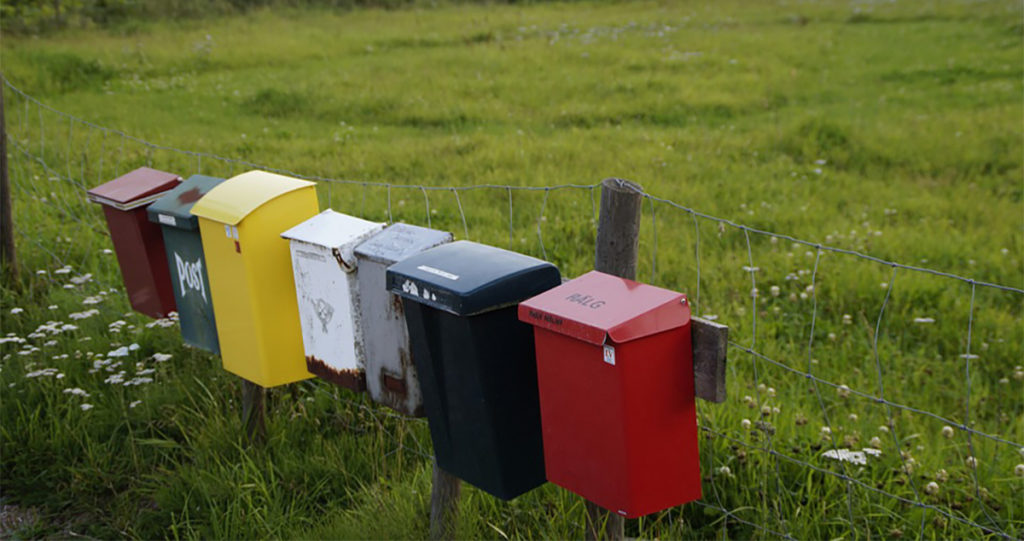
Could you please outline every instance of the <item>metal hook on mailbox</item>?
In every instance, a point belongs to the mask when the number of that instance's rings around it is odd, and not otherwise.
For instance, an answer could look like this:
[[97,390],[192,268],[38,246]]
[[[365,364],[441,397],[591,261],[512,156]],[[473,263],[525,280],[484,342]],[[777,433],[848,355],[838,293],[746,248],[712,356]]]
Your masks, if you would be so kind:
[[342,256],[341,252],[339,248],[336,247],[331,250],[333,255],[344,272],[349,273],[354,272],[356,268],[355,265],[351,265],[346,262]]

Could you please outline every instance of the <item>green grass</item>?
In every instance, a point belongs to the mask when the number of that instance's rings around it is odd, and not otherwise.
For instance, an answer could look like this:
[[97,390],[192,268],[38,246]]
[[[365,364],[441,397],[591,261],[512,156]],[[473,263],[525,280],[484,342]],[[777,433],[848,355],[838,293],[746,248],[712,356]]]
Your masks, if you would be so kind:
[[[788,3],[583,3],[518,6],[470,6],[388,11],[256,11],[249,15],[71,31],[39,38],[5,36],[0,54],[5,78],[57,109],[156,143],[354,183],[320,183],[321,206],[372,218],[434,225],[468,238],[551,259],[570,277],[593,266],[593,192],[586,188],[511,192],[501,188],[421,191],[419,187],[590,185],[609,175],[637,180],[652,195],[746,226],[1007,286],[1024,288],[1022,9],[1014,2]],[[247,447],[239,421],[240,382],[219,368],[219,359],[183,347],[175,328],[154,326],[129,311],[99,209],[84,201],[83,190],[145,163],[182,174],[236,175],[249,167],[150,147],[76,124],[6,92],[16,226],[24,274],[20,284],[2,284],[2,332],[20,340],[0,343],[0,499],[39,515],[14,536],[242,538],[423,538],[429,525],[430,447],[425,422],[393,417],[361,397],[316,381],[273,391],[266,446]],[[1024,533],[1024,479],[1013,472],[1024,459],[1018,448],[958,429],[943,438],[941,420],[860,397],[864,393],[963,423],[1007,441],[1024,442],[1024,332],[1021,295],[977,286],[964,282],[885,265],[764,236],[646,200],[638,278],[689,293],[696,312],[729,324],[733,341],[800,372],[811,371],[822,384],[732,347],[726,404],[699,403],[704,501],[627,523],[627,535],[649,538],[772,537],[723,513],[796,538],[877,537],[980,538],[981,530],[871,490],[880,490],[1019,537]],[[583,536],[583,502],[557,486],[547,486],[505,504],[467,486],[458,527],[460,538],[566,538]],[[883,454],[862,467],[822,457],[833,444],[820,430],[830,425],[836,446],[860,449],[877,437]],[[121,370],[155,381],[129,386],[104,381]],[[132,344],[140,346],[108,372],[107,352]],[[963,360],[969,321],[973,359]],[[69,316],[93,308],[99,313],[77,321]],[[842,473],[864,484],[847,483],[825,471]],[[25,377],[49,367],[62,375]],[[854,390],[847,398],[828,382]],[[80,387],[89,397],[62,392]]]

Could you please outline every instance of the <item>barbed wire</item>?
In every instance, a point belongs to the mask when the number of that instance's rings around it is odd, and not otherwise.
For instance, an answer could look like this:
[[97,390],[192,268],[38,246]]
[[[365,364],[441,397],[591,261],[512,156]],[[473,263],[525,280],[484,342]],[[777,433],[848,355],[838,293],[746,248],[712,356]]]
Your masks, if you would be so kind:
[[[899,263],[853,250],[830,246],[752,227],[701,212],[671,200],[643,192],[650,205],[652,242],[650,272],[651,283],[657,280],[658,261],[658,219],[655,205],[661,203],[691,216],[694,228],[694,259],[696,274],[694,309],[701,307],[701,219],[741,231],[745,242],[751,290],[750,344],[746,345],[730,340],[728,347],[750,358],[757,406],[762,406],[760,362],[805,379],[811,384],[826,426],[833,426],[818,385],[841,389],[884,408],[897,450],[901,440],[895,429],[894,409],[919,414],[965,432],[970,454],[976,457],[973,436],[1021,450],[1024,444],[971,427],[971,343],[975,320],[975,299],[978,287],[1024,295],[1024,289],[974,279],[938,270]],[[121,139],[115,169],[119,173],[124,162],[126,141],[140,145],[146,150],[145,163],[152,165],[154,149],[196,159],[195,170],[202,173],[204,159],[229,165],[259,169],[319,183],[359,187],[363,189],[361,209],[366,210],[366,192],[370,187],[386,189],[386,218],[393,223],[392,190],[410,190],[422,194],[426,225],[432,226],[431,194],[452,193],[466,239],[470,238],[470,229],[460,193],[479,191],[505,192],[508,202],[509,247],[513,245],[514,229],[513,191],[540,192],[543,196],[534,226],[541,256],[548,258],[542,227],[551,193],[562,190],[587,190],[590,196],[592,219],[597,222],[595,191],[601,185],[567,183],[548,186],[481,184],[462,186],[351,180],[303,174],[239,159],[154,143],[50,107],[22,91],[1,75],[4,85],[23,100],[22,138],[7,138],[15,152],[49,176],[83,191],[87,189],[88,142],[93,140],[93,132],[99,132],[100,146],[96,182],[104,181],[104,161],[110,135]],[[964,420],[959,422],[939,414],[886,398],[885,378],[878,349],[879,336],[899,270],[926,274],[970,284],[971,288],[964,358],[966,383]],[[819,310],[817,282],[822,253],[834,253],[884,265],[891,269],[870,342],[878,391],[873,393],[846,387],[814,374],[813,355]],[[758,350],[758,305],[756,268],[751,234],[793,242],[816,250],[809,291],[813,298],[807,346],[807,363],[804,371]],[[1010,533],[977,522],[946,509],[923,501],[913,476],[908,476],[913,499],[867,484],[852,475],[845,461],[838,461],[839,473],[777,450],[772,435],[766,431],[764,445],[754,445],[713,428],[702,417],[700,431],[769,456],[775,492],[788,491],[781,479],[780,462],[784,461],[841,480],[846,488],[846,512],[851,530],[855,529],[855,487],[954,520],[977,530],[1008,539],[1015,538]],[[712,466],[709,482],[715,501],[695,501],[699,506],[719,512],[728,520],[746,525],[771,536],[794,540],[778,502],[770,502],[764,487],[766,476],[761,476],[761,511],[774,509],[779,529],[747,520],[725,506]],[[412,419],[384,409],[344,398],[340,402],[370,414],[375,427],[393,441],[394,452],[405,451],[427,460],[434,458],[414,435],[412,448],[383,425],[382,418],[422,424],[424,419]],[[46,111],[68,121],[67,148],[62,154],[53,144],[47,150],[47,131],[42,112]],[[64,200],[52,207],[67,219],[102,234],[93,215],[82,217]],[[72,167],[75,123],[86,128],[86,145],[76,179]],[[1001,523],[983,504],[976,463],[970,466],[975,500],[991,524]],[[31,141],[28,130],[31,103],[38,109],[38,151]],[[63,260],[34,236],[19,229],[15,230],[58,262]],[[48,154],[64,158],[64,171],[47,159]],[[17,184],[22,193],[39,198],[40,191]],[[840,448],[835,433],[829,432],[829,444],[836,453]],[[917,538],[924,537],[926,514],[922,513]],[[910,469],[909,459],[901,454],[900,459],[905,469]],[[713,445],[710,460],[715,463]]]

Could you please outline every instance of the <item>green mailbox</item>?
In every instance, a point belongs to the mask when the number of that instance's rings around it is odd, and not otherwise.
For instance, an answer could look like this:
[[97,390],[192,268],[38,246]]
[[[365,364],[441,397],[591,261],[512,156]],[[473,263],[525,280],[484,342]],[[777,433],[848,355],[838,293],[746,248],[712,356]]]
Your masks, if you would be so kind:
[[225,179],[197,175],[193,175],[148,207],[149,220],[161,226],[174,296],[179,314],[180,327],[184,341],[189,345],[219,354],[219,345],[206,265],[197,217],[190,213],[193,204]]

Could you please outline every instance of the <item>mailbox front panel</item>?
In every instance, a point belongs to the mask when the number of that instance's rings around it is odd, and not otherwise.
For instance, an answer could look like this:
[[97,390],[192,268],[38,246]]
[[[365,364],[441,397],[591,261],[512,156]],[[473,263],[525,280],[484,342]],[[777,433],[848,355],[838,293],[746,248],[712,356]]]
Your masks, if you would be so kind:
[[315,190],[309,187],[285,193],[252,211],[235,227],[200,216],[200,226],[209,276],[224,369],[264,387],[280,385],[313,377],[306,370],[288,240],[280,238],[281,232],[316,214],[318,205]]
[[329,250],[322,246],[291,240],[290,248],[307,369],[312,373],[330,382],[358,391],[366,389],[363,371],[362,339],[354,318],[359,317],[359,311],[355,309],[353,292],[355,277],[344,270],[342,265]]
[[160,226],[149,222],[144,207],[128,210],[120,210],[103,204],[104,212],[128,296],[133,309],[152,318],[163,318],[176,309]]
[[538,399],[530,327],[517,321],[513,307],[495,310],[471,317],[458,316],[403,298],[414,360],[418,371],[436,459],[441,468],[501,499],[511,499],[545,482]]
[[366,388],[372,399],[406,415],[423,416],[423,411],[420,384],[412,359],[402,300],[387,290],[385,276],[387,265],[372,260],[361,260],[357,277],[360,298],[361,324],[366,355]]
[[621,516],[635,518],[700,498],[701,490],[691,356],[682,353],[690,351],[690,329],[688,325],[623,344],[595,345],[542,328],[535,328],[538,375],[547,479]]
[[199,231],[166,226],[162,226],[164,240],[173,292],[179,315],[180,330],[184,341],[191,346],[216,354],[220,353],[208,274]]

